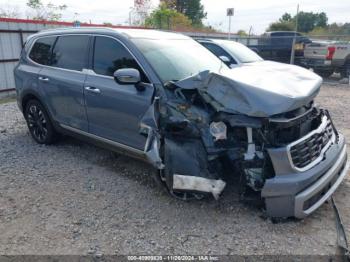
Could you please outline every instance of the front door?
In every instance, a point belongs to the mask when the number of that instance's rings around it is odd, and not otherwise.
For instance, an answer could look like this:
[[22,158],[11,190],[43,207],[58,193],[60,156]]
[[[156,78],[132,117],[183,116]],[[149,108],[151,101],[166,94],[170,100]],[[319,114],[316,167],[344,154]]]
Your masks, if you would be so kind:
[[134,85],[121,85],[115,82],[113,75],[114,71],[123,68],[134,68],[140,70],[143,82],[149,82],[144,73],[130,52],[117,40],[111,37],[95,36],[94,43],[92,65],[92,71],[87,76],[85,83],[84,89],[86,108],[89,124],[89,132],[95,135],[138,149],[143,151],[147,138],[139,133],[141,119],[151,104],[154,92],[154,88],[150,85],[143,91],[138,91]]

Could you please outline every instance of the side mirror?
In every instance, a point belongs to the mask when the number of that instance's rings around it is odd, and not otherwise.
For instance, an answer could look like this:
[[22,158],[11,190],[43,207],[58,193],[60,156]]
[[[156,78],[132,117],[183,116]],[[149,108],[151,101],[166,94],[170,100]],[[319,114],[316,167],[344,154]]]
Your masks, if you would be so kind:
[[219,57],[221,61],[228,65],[230,64],[230,59],[226,56],[221,56]]
[[137,69],[129,68],[122,68],[124,69],[119,69],[115,71],[113,75],[116,82],[122,85],[129,85],[133,84],[136,85],[140,83],[141,81],[141,77],[140,73]]

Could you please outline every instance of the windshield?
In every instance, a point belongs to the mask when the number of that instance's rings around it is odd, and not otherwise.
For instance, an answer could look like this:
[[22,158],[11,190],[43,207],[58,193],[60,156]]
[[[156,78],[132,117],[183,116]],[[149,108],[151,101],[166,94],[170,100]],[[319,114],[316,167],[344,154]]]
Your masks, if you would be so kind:
[[256,53],[247,47],[242,44],[240,44],[235,42],[227,41],[223,41],[219,43],[224,46],[226,50],[230,53],[242,63],[250,63],[259,61],[263,61],[263,58],[262,58]]
[[219,72],[222,67],[227,68],[224,64],[208,50],[195,41],[190,39],[141,39],[136,38],[131,39],[143,54],[159,76],[163,82],[174,81],[178,81],[207,70],[214,72]]

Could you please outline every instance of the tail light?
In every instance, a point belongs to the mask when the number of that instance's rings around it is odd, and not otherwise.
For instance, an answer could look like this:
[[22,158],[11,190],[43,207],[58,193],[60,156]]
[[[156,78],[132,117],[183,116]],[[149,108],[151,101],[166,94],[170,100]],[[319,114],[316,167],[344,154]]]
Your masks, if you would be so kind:
[[335,52],[336,51],[336,47],[334,46],[330,46],[329,48],[328,46],[328,51],[327,53],[326,60],[332,60]]

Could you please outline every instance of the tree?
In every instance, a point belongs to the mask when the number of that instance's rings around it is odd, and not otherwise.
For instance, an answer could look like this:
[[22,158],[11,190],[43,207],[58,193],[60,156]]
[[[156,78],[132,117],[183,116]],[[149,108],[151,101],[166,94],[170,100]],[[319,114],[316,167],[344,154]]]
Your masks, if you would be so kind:
[[326,14],[327,13],[322,12],[317,15],[316,13],[315,22],[315,27],[327,27],[328,23],[328,18]]
[[6,6],[0,7],[0,17],[7,18],[16,18],[20,17],[20,14],[17,7],[7,5],[9,6]]
[[[328,24],[328,18],[325,12],[318,13],[308,12],[300,12],[298,15],[298,31],[307,33],[315,29],[316,28],[326,28]],[[293,31],[295,30],[295,26],[296,16],[292,17],[289,13],[285,13],[277,22],[273,23],[269,26],[268,31]]]
[[204,6],[202,5],[200,0],[190,0],[186,1],[185,9],[183,13],[192,21],[192,25],[197,26],[202,26],[202,21],[205,17],[206,19],[207,14],[204,10]]
[[294,23],[283,21],[285,22],[279,22],[271,23],[267,31],[294,31],[295,29],[295,25],[292,24]]
[[306,12],[300,12],[298,18],[298,27],[300,32],[308,32],[312,31],[315,27],[326,27],[328,22],[328,20],[327,16],[324,12],[320,13]]
[[288,13],[284,13],[286,14],[283,14],[281,18],[278,20],[281,22],[291,22],[292,20],[292,16]]
[[171,9],[176,10],[177,2],[177,0],[160,0],[161,4],[165,4],[167,8]]
[[50,2],[46,5],[45,6],[41,0],[28,0],[27,5],[29,7],[34,11],[34,15],[33,15],[32,19],[38,20],[42,20],[57,21],[61,19],[62,15],[62,11],[63,11],[68,7],[65,5],[55,5]]
[[169,9],[166,4],[162,3],[161,3],[158,8],[151,13],[150,16],[147,17],[145,22],[145,26],[161,29],[173,30],[180,29],[186,29],[191,28],[191,22],[189,18],[173,9]]
[[238,30],[237,33],[237,35],[244,37],[244,36],[248,36],[247,32],[244,30]]
[[[350,23],[341,24],[333,23],[325,27],[317,27],[312,30],[309,34],[311,35],[318,36],[341,36],[339,40],[350,40],[350,37],[344,37],[344,35],[350,35]],[[338,38],[335,38],[335,40],[338,40]]]
[[205,17],[206,19],[207,14],[204,10],[204,6],[201,4],[201,0],[161,0],[161,3],[164,3],[167,7],[168,8],[174,10],[187,16],[191,21],[192,25],[199,27],[203,25],[202,21]]

